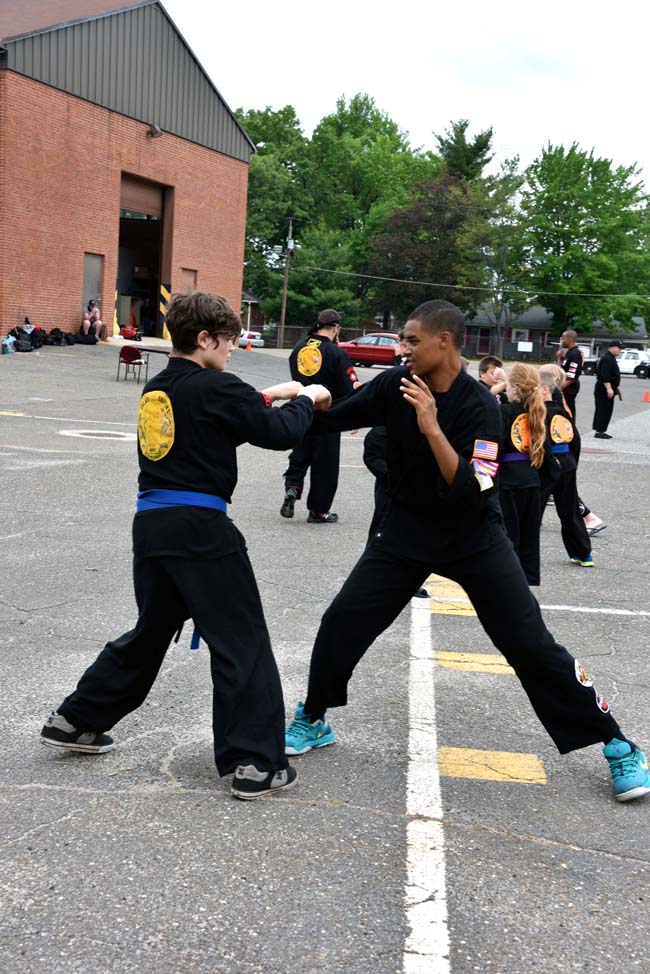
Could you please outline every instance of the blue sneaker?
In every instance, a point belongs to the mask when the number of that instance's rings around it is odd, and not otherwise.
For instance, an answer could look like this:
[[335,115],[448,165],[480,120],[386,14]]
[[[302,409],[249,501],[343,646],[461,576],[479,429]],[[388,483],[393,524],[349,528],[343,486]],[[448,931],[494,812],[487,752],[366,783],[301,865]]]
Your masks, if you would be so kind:
[[330,725],[325,720],[318,720],[312,723],[304,715],[304,702],[298,702],[294,716],[285,733],[285,753],[289,755],[297,755],[306,753],[312,749],[335,743],[336,737]]
[[591,552],[583,559],[576,557],[570,557],[570,563],[578,565],[582,567],[594,567],[593,558]]
[[650,792],[650,776],[647,760],[642,750],[631,742],[618,740],[614,738],[603,749],[603,753],[608,761],[613,781],[614,796],[617,801],[627,801],[640,797]]

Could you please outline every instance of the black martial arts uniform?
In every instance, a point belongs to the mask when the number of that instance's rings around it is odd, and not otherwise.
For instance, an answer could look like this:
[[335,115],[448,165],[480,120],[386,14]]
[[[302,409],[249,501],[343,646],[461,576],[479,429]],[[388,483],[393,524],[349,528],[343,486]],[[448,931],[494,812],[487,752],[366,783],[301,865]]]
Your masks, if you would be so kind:
[[559,401],[546,402],[547,414],[546,422],[551,444],[552,455],[560,468],[560,476],[551,483],[542,471],[542,513],[547,503],[549,496],[553,494],[556,512],[561,524],[562,539],[569,557],[584,560],[591,552],[591,542],[581,513],[577,487],[577,457],[579,458],[580,441],[573,422]]
[[[594,431],[601,433],[606,432],[613,412],[614,400],[620,385],[620,370],[615,356],[608,349],[598,361],[596,372],[596,382],[594,390],[595,409],[592,427]],[[609,383],[614,391],[614,396],[609,397],[604,383]]]
[[[307,435],[301,444],[292,451],[289,457],[289,465],[284,475],[285,491],[294,488],[299,499],[302,494],[306,472],[311,467],[307,509],[316,514],[329,513],[338,485],[340,446],[340,434],[335,432],[321,436]],[[305,385],[318,384],[323,385],[331,392],[333,403],[353,390],[358,379],[346,352],[324,335],[313,335],[298,342],[291,353],[289,361],[292,379]]]
[[386,458],[386,429],[382,426],[372,428],[365,436],[363,456],[364,463],[375,479],[374,490],[374,498],[375,506],[369,530],[368,543],[379,528],[389,504],[389,497],[388,472]]
[[565,400],[574,422],[576,421],[576,405],[575,401],[580,389],[580,377],[582,373],[583,365],[583,356],[577,345],[567,349],[560,365],[566,373],[567,380],[563,393]]
[[495,399],[499,403],[503,405],[508,402],[507,392],[503,391],[495,394],[491,392],[491,387],[484,380],[479,378],[479,384],[489,392]]
[[415,409],[404,400],[399,388],[401,378],[410,374],[404,366],[387,371],[330,410],[314,418],[314,430],[339,430],[378,425],[387,426],[387,461],[393,496],[382,526],[323,617],[312,654],[305,714],[313,715],[347,702],[347,685],[355,667],[373,641],[393,622],[431,571],[457,581],[467,593],[486,632],[516,672],[538,716],[561,752],[622,736],[604,700],[594,691],[579,665],[547,631],[516,554],[503,529],[497,494],[492,484],[490,462],[502,434],[498,403],[462,370],[446,393],[435,394],[440,427],[459,456],[459,465],[451,487],[445,483],[426,438],[419,431]]
[[530,464],[528,414],[521,403],[511,402],[501,406],[502,433],[498,482],[499,494],[505,529],[516,551],[529,584],[537,587],[540,583],[540,535],[541,513],[541,488],[539,471]]
[[[133,521],[134,584],[139,616],[135,628],[108,644],[58,710],[74,727],[104,732],[143,703],[159,671],[172,637],[189,617],[209,647],[213,688],[213,722],[215,762],[221,776],[234,771],[239,764],[254,764],[261,772],[287,768],[284,752],[284,705],[281,687],[253,571],[248,558],[244,538],[224,512],[190,505],[138,512]],[[282,451],[301,440],[314,414],[311,400],[303,395],[279,408],[270,408],[259,392],[233,375],[204,369],[188,359],[172,357],[164,370],[146,384],[140,404],[138,423],[139,484],[141,492],[164,490],[172,492],[192,491],[229,502],[237,481],[236,447],[244,442]]]

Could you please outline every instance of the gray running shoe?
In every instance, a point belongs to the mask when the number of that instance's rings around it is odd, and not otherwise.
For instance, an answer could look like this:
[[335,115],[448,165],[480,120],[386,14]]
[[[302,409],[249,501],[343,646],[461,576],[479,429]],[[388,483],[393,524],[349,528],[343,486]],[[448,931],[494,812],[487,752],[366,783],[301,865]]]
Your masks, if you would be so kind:
[[296,783],[297,772],[291,765],[284,770],[273,772],[260,771],[253,765],[241,765],[235,770],[231,790],[232,795],[243,800],[253,800],[280,790],[290,788]]
[[111,750],[114,746],[114,741],[109,735],[95,731],[84,731],[80,730],[66,720],[61,714],[52,712],[42,729],[40,739],[43,744],[84,753],[104,753]]

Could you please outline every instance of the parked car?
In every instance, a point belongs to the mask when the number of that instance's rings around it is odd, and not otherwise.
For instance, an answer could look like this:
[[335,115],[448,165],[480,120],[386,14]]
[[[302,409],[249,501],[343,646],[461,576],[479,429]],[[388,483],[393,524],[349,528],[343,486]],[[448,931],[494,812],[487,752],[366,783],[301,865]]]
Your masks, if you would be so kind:
[[399,335],[390,333],[383,332],[364,335],[347,342],[340,342],[338,346],[346,351],[353,365],[371,366],[375,364],[390,365],[397,365],[401,363],[401,351]]
[[[622,375],[634,375],[638,378],[645,379],[650,375],[650,354],[646,351],[635,349],[626,349],[621,351],[617,358],[617,362]],[[584,359],[583,368],[583,373],[587,375],[594,375],[596,371],[596,366],[599,359],[595,357]]]
[[252,331],[248,329],[242,328],[239,340],[239,346],[244,348],[249,344],[256,348],[260,348],[264,347],[264,340],[260,332]]

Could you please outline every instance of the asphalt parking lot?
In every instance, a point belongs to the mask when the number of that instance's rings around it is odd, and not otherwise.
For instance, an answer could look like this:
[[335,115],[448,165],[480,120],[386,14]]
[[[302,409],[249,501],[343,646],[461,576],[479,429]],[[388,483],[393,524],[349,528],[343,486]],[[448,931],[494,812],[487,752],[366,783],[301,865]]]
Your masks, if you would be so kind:
[[[52,968],[83,974],[294,974],[435,974],[648,971],[646,935],[650,919],[649,799],[620,806],[610,796],[607,766],[596,747],[561,757],[547,739],[515,678],[502,665],[460,593],[432,578],[429,601],[417,600],[375,644],[358,668],[348,707],[331,713],[339,743],[296,760],[300,778],[295,790],[251,804],[235,802],[212,766],[208,651],[190,652],[188,631],[170,651],[147,703],[116,727],[116,750],[96,758],[54,752],[38,744],[39,727],[105,642],[135,621],[130,569],[130,528],[136,486],[135,415],[141,385],[115,380],[117,349],[104,346],[62,348],[0,358],[0,460],[2,490],[0,640],[6,698],[1,777],[0,966],[4,974]],[[584,435],[579,477],[581,495],[609,527],[594,539],[594,570],[569,565],[552,509],[542,528],[542,584],[537,595],[551,631],[580,659],[628,735],[650,749],[649,572],[650,404],[641,401],[650,383],[625,376],[607,442],[590,436],[593,379],[585,378],[578,402],[578,421]],[[244,447],[231,515],[248,540],[290,711],[304,691],[311,644],[320,618],[362,550],[372,510],[372,479],[361,463],[363,435],[343,435],[337,526],[307,525],[300,506],[292,522],[279,517],[286,455]],[[231,368],[259,388],[287,378],[286,355],[269,350],[236,351]],[[431,655],[431,687],[418,676],[425,654]],[[164,365],[164,356],[152,356],[150,374]]]

